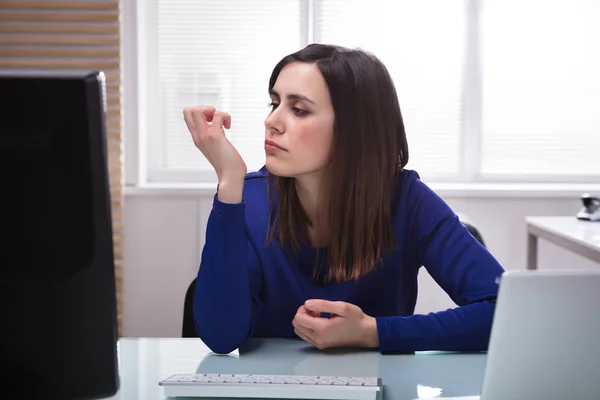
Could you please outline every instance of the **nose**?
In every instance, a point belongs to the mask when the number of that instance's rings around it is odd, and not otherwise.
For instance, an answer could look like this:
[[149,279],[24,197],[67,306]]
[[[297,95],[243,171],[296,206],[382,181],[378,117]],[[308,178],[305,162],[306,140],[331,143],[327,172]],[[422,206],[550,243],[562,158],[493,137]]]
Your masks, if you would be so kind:
[[283,121],[283,117],[280,111],[281,106],[268,113],[269,114],[265,120],[265,124],[266,130],[272,134],[281,134],[285,132],[285,126]]

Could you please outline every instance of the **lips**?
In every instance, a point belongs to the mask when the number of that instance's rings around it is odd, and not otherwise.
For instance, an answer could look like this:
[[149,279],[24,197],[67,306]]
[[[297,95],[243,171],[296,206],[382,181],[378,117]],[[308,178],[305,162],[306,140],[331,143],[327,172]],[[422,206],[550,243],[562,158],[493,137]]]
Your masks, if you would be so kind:
[[265,146],[267,147],[271,147],[276,148],[281,150],[285,150],[285,149],[275,142],[270,140],[265,140]]

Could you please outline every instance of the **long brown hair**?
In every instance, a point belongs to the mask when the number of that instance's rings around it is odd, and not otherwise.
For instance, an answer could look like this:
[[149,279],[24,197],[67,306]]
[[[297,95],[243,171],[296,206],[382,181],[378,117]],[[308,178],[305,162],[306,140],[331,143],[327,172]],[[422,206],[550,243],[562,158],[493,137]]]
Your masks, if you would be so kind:
[[[287,65],[293,62],[313,63],[317,66],[328,87],[335,115],[329,165],[325,169],[323,185],[328,203],[326,216],[323,227],[328,239],[329,261],[324,280],[346,281],[359,278],[373,271],[382,258],[394,245],[391,217],[392,192],[396,175],[403,169],[408,161],[408,146],[401,112],[395,87],[386,67],[374,55],[361,50],[321,44],[312,44],[299,51],[285,57],[275,66],[269,81],[269,94],[273,88],[280,72]],[[268,180],[271,205],[271,216],[267,242],[271,241],[277,230],[277,239],[281,246],[290,244],[297,250],[302,238],[308,238],[308,229],[310,222],[300,203],[296,192],[294,178],[270,175]],[[275,195],[278,203],[275,207]]]

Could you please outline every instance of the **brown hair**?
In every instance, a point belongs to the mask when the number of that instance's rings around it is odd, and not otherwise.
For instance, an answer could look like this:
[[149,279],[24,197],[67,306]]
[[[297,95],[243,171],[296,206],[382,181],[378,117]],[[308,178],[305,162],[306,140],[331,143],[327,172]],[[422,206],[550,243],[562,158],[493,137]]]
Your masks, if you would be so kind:
[[[319,44],[312,44],[297,52],[284,57],[275,67],[271,75],[268,88],[270,93],[282,68],[293,62],[315,63],[321,73],[328,87],[335,115],[330,157],[322,185],[328,202],[327,211],[322,233],[328,238],[329,266],[325,272],[325,280],[345,281],[351,279],[357,279],[373,271],[385,253],[393,248],[394,242],[391,219],[392,193],[396,174],[403,169],[408,161],[408,148],[403,120],[394,84],[385,66],[374,56],[362,50]],[[270,175],[268,180],[271,203],[271,213],[268,242],[272,240],[276,230],[280,245],[290,244],[297,250],[302,237],[307,239],[310,222],[300,203],[296,192],[294,178],[282,177]],[[275,194],[278,204],[275,210],[274,201]]]

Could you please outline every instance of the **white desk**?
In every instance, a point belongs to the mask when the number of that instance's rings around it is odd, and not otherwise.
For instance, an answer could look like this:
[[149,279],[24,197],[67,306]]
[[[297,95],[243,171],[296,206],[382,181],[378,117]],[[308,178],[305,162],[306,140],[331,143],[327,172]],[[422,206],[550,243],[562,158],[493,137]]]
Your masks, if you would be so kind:
[[414,354],[394,354],[382,355],[372,350],[342,350],[320,351],[302,341],[281,339],[253,339],[236,356],[215,355],[198,339],[166,339],[122,338],[119,342],[119,372],[121,384],[119,392],[108,400],[165,400],[162,388],[158,386],[158,381],[177,373],[238,373],[273,374],[365,376],[377,376],[382,378],[384,386],[384,400],[406,400],[418,398],[433,398],[440,395],[445,397],[479,395],[482,383],[486,359],[486,353],[464,353],[422,352]]
[[600,222],[593,222],[577,220],[575,216],[552,216],[548,217],[526,217],[527,230],[528,234],[527,263],[527,269],[537,269],[538,238],[542,238],[550,242],[596,262],[600,263]]

